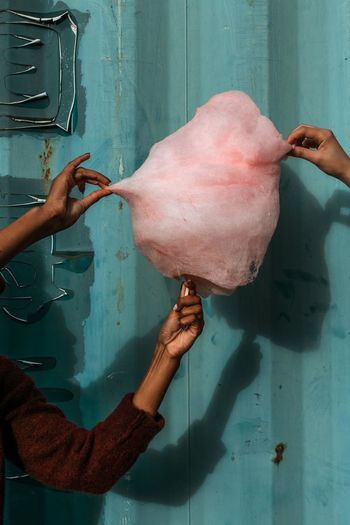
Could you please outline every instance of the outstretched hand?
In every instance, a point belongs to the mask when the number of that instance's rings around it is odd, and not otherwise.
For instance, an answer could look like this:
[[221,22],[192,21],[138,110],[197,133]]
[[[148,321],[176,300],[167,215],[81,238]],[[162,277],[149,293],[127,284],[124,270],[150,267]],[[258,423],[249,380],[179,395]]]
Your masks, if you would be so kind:
[[[46,202],[42,208],[48,218],[50,233],[54,233],[58,231],[63,230],[73,225],[85,211],[98,201],[112,193],[106,186],[110,183],[109,179],[97,172],[80,166],[82,162],[86,161],[91,157],[88,153],[78,157],[69,163],[53,182]],[[71,192],[76,185],[83,194],[86,183],[98,186],[101,188],[80,199],[70,197]]]
[[300,125],[288,136],[288,141],[293,147],[289,155],[310,161],[323,171],[328,174],[337,178],[350,186],[350,159],[334,135],[330,130],[307,125]]
[[202,306],[200,297],[196,294],[196,290],[194,285],[190,280],[182,284],[178,300],[174,308],[169,314],[160,331],[158,343],[164,346],[171,357],[175,357],[180,358],[190,349],[203,330],[204,324]]

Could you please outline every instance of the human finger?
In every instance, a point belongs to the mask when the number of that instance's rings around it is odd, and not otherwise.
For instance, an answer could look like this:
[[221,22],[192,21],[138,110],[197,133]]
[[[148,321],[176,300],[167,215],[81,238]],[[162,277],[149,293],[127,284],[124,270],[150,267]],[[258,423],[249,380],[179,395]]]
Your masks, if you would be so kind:
[[107,177],[100,173],[94,170],[88,169],[83,167],[79,167],[75,172],[73,176],[77,184],[82,181],[91,183],[95,182],[97,184],[108,186],[111,181]]
[[203,312],[201,304],[197,304],[192,306],[182,308],[181,312],[181,316],[194,315],[198,316],[202,316],[203,314]]
[[180,310],[185,307],[194,305],[201,304],[201,299],[199,296],[196,295],[192,296],[180,297],[177,302],[177,309]]
[[90,184],[95,186],[99,186],[100,188],[101,189],[106,191],[110,194],[112,194],[113,193],[108,186],[97,181],[92,179],[88,179],[84,180],[82,178],[82,180],[78,182],[74,182],[73,186],[74,188],[74,185],[78,185],[79,190],[82,185]]
[[311,162],[316,164],[317,163],[319,158],[319,154],[317,150],[309,149],[305,147],[301,146],[295,146],[291,152],[290,151],[290,156],[291,156],[303,159]]
[[[79,157],[67,165],[61,173],[54,179],[50,189],[51,196],[58,196],[63,194],[68,196],[76,184],[81,192],[83,192],[85,188],[84,183],[89,182],[87,177],[82,176],[87,170],[81,169],[82,171],[75,170],[74,166],[78,165],[80,161],[81,162],[89,158],[89,154],[86,154]],[[92,183],[94,183],[96,176],[92,174]]]
[[71,173],[75,171],[82,162],[84,162],[90,158],[90,153],[86,153],[84,154],[79,156],[69,162],[64,170]]
[[299,146],[310,149],[317,149],[319,145],[319,144],[312,139],[306,138],[297,141],[296,145]]
[[332,132],[329,130],[308,125],[302,124],[295,129],[289,136],[287,140],[290,144],[294,144],[301,140],[302,141],[305,139],[311,139],[316,145],[317,148],[321,143],[332,135]]
[[101,189],[93,192],[79,201],[80,205],[83,207],[84,211],[85,211],[100,200],[105,197],[112,194],[109,190]]
[[197,315],[187,315],[189,316],[182,317],[179,322],[180,322],[180,325],[184,327],[188,326],[194,323],[198,320],[196,316]]

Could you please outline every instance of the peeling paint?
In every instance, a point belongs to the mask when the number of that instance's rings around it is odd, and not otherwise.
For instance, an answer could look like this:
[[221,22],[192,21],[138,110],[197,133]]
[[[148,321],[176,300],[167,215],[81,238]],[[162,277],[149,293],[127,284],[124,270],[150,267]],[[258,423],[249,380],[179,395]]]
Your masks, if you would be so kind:
[[44,139],[44,146],[43,151],[39,156],[39,157],[41,164],[41,173],[43,180],[47,183],[49,180],[51,176],[51,162],[54,152],[53,144],[52,143],[51,139]]
[[276,445],[275,450],[276,454],[274,458],[272,459],[273,463],[279,465],[279,464],[283,459],[283,455],[287,447],[287,445],[286,444],[281,442]]
[[121,154],[119,161],[119,178],[122,179],[123,179],[125,173],[125,169],[123,157]]

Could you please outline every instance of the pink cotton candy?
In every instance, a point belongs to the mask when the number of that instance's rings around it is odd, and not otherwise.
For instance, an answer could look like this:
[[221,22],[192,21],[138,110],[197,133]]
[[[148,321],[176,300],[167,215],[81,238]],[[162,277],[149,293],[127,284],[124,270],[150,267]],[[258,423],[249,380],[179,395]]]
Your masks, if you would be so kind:
[[260,114],[259,109],[247,95],[238,91],[229,91],[215,96],[197,110],[195,117],[185,126],[152,147],[148,158],[132,177],[110,187],[114,192],[126,199],[132,210],[135,244],[163,275],[174,278],[190,278],[196,283],[199,293],[206,295],[211,293],[227,295],[232,293],[236,287],[249,283],[256,277],[277,223],[279,214],[279,163],[292,147],[284,141],[270,120]]

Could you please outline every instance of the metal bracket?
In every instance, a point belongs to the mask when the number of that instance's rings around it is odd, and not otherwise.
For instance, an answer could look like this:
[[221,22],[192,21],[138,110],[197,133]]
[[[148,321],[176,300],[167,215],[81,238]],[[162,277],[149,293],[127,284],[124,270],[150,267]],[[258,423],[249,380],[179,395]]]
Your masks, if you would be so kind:
[[[72,132],[72,117],[76,96],[76,55],[78,32],[78,28],[70,12],[65,11],[52,15],[41,15],[7,9],[9,10],[0,10],[0,41],[6,41],[5,47],[2,51],[3,63],[0,70],[5,70],[4,82],[0,86],[0,131],[21,130],[36,128],[59,128],[66,132]],[[32,94],[28,94],[34,84],[38,90]]]

